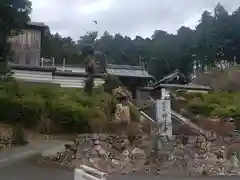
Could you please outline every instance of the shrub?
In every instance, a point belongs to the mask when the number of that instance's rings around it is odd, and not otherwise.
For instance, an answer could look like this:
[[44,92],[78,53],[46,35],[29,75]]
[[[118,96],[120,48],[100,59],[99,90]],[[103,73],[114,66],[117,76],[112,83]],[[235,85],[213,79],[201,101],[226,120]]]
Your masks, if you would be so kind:
[[213,92],[206,94],[202,94],[201,96],[188,98],[188,101],[187,110],[195,114],[199,114],[201,115],[218,117],[229,116],[240,113],[240,109],[238,104],[240,99],[240,93],[232,93],[221,91],[217,91],[219,92]]
[[30,85],[13,81],[11,82],[4,82],[0,87],[0,120],[10,123],[21,123],[24,127],[35,128],[41,132],[48,133],[65,130],[68,132],[83,132],[92,129],[88,126],[92,123],[99,123],[99,127],[107,121],[111,119],[111,115],[115,110],[115,101],[111,94],[105,93],[103,87],[94,88],[92,96],[87,96],[83,89],[65,88],[61,88],[45,84]]
[[91,132],[95,132],[100,133],[104,132],[106,129],[107,124],[107,120],[108,120],[106,115],[103,110],[103,109],[99,108],[101,107],[95,107],[97,108],[93,108],[89,110],[88,120],[88,124]]
[[11,115],[11,97],[6,91],[0,90],[0,119],[3,121],[11,120],[9,118],[9,112]]
[[41,117],[45,110],[45,103],[44,99],[41,98],[41,96],[34,94],[32,95],[24,96],[20,99],[18,99],[18,104],[20,108],[22,117],[20,117],[20,122],[24,124],[25,126],[30,127],[34,127],[36,124],[38,120],[40,120]]
[[115,76],[110,75],[106,75],[104,79],[105,79],[105,82],[103,86],[104,87],[104,91],[111,94],[113,90],[114,89],[120,86],[121,84],[121,83],[117,77]]
[[140,115],[141,117],[140,112],[136,109],[137,108],[132,105],[129,105],[130,111],[130,115],[131,121],[135,122],[139,122],[140,120]]
[[190,93],[186,92],[181,95],[186,99],[189,100],[196,98],[202,99],[203,101],[204,97],[204,94],[202,93],[191,93],[193,92]]
[[24,145],[28,144],[28,141],[26,139],[23,126],[19,123],[17,123],[12,129],[12,139],[13,145]]
[[56,125],[62,125],[68,129],[68,131],[75,131],[79,132],[84,129],[87,125],[88,110],[90,110],[86,107],[84,107],[68,98],[67,94],[66,96],[59,98],[53,100],[51,109],[50,113],[51,112],[50,116]]
[[187,105],[187,110],[188,110],[196,115],[199,114],[205,115],[208,116],[210,115],[212,110],[209,106],[208,104],[201,100],[197,99],[196,99],[192,101]]

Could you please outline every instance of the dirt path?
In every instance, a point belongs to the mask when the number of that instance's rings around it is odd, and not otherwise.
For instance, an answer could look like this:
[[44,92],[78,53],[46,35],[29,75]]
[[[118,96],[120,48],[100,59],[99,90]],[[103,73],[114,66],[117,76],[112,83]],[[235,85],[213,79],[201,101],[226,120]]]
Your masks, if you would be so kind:
[[31,142],[27,145],[22,147],[17,147],[4,149],[1,151],[0,152],[0,168],[2,168],[10,165],[17,162],[31,157],[41,153],[45,151],[53,149],[57,147],[62,146],[68,142],[66,141],[60,141],[54,140],[56,141],[29,141]]

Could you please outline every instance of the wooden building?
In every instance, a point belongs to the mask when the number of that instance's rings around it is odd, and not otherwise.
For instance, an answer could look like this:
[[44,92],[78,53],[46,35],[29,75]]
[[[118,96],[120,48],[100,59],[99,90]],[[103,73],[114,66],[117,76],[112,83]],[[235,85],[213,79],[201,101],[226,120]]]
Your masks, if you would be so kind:
[[[16,80],[21,81],[36,83],[49,83],[59,85],[60,87],[79,88],[83,88],[85,83],[85,81],[88,75],[84,72],[79,71],[77,72],[67,71],[63,71],[55,67],[46,67],[27,65],[16,65],[11,64],[10,66],[12,70],[13,74],[13,76]],[[100,73],[101,74],[96,74],[94,75],[94,79],[95,87],[104,83],[104,79],[103,78],[104,74]]]
[[191,81],[190,79],[181,73],[179,72],[181,71],[178,70],[174,71],[174,72],[163,77],[152,86],[158,86],[160,84],[175,84],[184,85],[190,83]]
[[106,74],[107,73],[111,75],[117,76],[119,80],[123,83],[124,86],[128,88],[128,89],[132,94],[132,98],[135,99],[136,99],[137,95],[137,89],[141,87],[143,87],[147,85],[149,81],[154,79],[154,77],[149,74],[142,66],[138,66],[122,65],[111,64],[107,64],[106,70]]
[[46,27],[43,22],[41,23],[29,22],[26,26],[24,30],[18,35],[10,38],[9,40],[11,43],[11,47],[13,51],[14,55],[13,56],[12,63],[16,64],[25,65],[31,65],[38,66],[40,65],[41,47],[42,43],[41,40],[43,36],[43,33]]

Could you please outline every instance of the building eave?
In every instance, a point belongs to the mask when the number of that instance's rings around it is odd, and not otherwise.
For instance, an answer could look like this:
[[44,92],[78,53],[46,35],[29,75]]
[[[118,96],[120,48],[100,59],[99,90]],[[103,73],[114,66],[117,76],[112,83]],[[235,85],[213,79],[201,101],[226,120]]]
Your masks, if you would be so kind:
[[22,70],[33,71],[48,72],[52,72],[56,71],[56,68],[52,67],[45,67],[37,66],[25,65],[13,64],[9,64],[9,66],[11,69],[18,70]]
[[[88,77],[88,74],[87,73],[73,72],[60,71],[57,71],[53,72],[53,75],[58,76],[73,77]],[[93,77],[98,78],[103,78],[104,76],[104,74],[102,73],[97,73],[93,75]]]
[[213,88],[206,86],[192,85],[188,85],[172,84],[159,84],[158,86],[154,87],[154,89],[169,88],[175,89],[179,89],[194,90],[207,91],[211,91],[212,89]]

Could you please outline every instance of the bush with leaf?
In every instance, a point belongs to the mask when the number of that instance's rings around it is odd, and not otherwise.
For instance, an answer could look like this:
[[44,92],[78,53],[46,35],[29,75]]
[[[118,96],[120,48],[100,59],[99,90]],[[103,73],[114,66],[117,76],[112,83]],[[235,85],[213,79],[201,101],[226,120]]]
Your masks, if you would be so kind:
[[230,116],[235,114],[239,112],[240,108],[237,107],[239,107],[240,93],[236,92],[232,93],[223,91],[219,91],[217,92],[213,92],[206,94],[204,94],[189,98],[188,101],[187,110],[195,114],[198,114],[206,116],[219,117]]
[[28,144],[28,140],[27,142],[26,137],[24,131],[24,126],[23,128],[22,124],[18,123],[16,123],[12,129],[12,141],[13,145],[21,146],[24,145]]
[[113,90],[114,89],[120,86],[121,84],[121,83],[117,77],[112,75],[107,74],[104,78],[105,82],[103,86],[104,87],[104,91],[111,94]]
[[[1,85],[0,90],[0,121],[4,121],[11,124],[19,123],[28,128],[37,128],[41,132],[48,133],[61,131],[68,132],[84,132],[89,130],[89,121],[92,120],[97,121],[104,124],[108,120],[109,120],[113,110],[113,107],[109,105],[114,102],[113,97],[109,94],[105,93],[102,87],[97,88],[93,90],[93,96],[88,96],[83,89],[65,88],[54,87],[50,85],[39,85],[29,86],[25,84],[17,82],[8,82]],[[101,107],[101,110],[96,109]]]
[[190,102],[187,106],[187,110],[188,110],[194,114],[196,114],[194,115],[200,114],[204,115],[209,116],[211,112],[211,109],[207,103],[199,99],[194,99],[194,100]]

